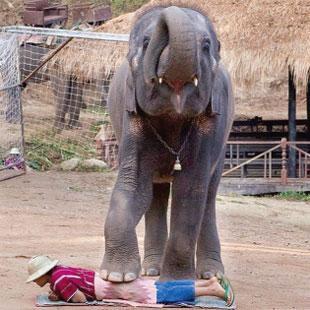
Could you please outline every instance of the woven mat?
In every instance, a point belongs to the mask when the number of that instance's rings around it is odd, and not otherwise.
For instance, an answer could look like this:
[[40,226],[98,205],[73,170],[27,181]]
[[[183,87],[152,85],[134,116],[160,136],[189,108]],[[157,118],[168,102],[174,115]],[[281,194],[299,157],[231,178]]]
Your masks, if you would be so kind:
[[124,306],[138,307],[161,308],[171,308],[175,307],[194,308],[194,307],[210,309],[220,309],[235,310],[236,306],[235,304],[229,307],[226,306],[225,302],[221,299],[214,297],[197,297],[194,303],[181,303],[168,305],[158,304],[143,304],[129,301],[121,300],[111,300],[95,301],[83,303],[72,303],[61,301],[50,301],[47,294],[43,294],[38,296],[37,295],[36,304],[37,307],[48,307],[71,306],[112,306],[110,307],[117,306],[117,307]]

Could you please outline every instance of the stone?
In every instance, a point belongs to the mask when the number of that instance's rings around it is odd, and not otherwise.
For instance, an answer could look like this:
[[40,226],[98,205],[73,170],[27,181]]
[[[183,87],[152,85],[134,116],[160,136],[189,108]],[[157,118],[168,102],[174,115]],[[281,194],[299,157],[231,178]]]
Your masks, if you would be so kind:
[[88,159],[83,161],[81,165],[85,168],[90,169],[101,169],[106,168],[109,166],[104,161],[93,158],[92,159]]
[[67,161],[62,162],[60,166],[62,170],[69,171],[75,170],[78,166],[80,164],[81,160],[80,158],[72,158],[69,160],[65,160]]

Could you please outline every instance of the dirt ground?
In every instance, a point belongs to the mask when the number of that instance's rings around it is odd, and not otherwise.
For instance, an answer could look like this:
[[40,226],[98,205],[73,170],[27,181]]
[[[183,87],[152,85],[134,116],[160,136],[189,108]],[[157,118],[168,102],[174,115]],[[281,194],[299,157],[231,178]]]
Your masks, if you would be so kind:
[[[28,259],[33,255],[43,253],[59,259],[66,264],[78,265],[95,269],[99,267],[103,252],[103,224],[108,207],[110,194],[115,178],[115,173],[64,173],[52,171],[47,173],[33,173],[0,183],[0,232],[1,236],[0,249],[0,309],[34,309],[34,296],[47,288],[42,289],[32,284],[26,285],[27,271],[26,267]],[[268,198],[259,198],[235,196],[218,196],[218,221],[222,245],[223,258],[227,274],[230,278],[236,292],[239,309],[310,309],[309,280],[310,243],[310,204],[303,202],[289,202]],[[140,246],[143,242],[143,222],[137,228]],[[65,309],[76,309],[70,306]]]

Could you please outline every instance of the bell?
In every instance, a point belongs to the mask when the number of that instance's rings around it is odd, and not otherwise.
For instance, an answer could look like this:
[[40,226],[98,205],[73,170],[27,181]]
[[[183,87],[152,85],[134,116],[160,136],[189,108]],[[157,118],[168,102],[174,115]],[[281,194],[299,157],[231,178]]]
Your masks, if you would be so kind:
[[177,156],[177,158],[174,165],[174,170],[177,171],[181,171],[182,169],[182,167],[179,159]]

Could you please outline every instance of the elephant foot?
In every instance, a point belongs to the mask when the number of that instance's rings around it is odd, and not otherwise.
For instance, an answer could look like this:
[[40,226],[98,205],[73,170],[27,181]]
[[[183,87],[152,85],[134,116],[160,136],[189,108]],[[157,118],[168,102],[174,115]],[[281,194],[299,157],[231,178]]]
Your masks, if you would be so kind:
[[152,267],[148,268],[142,268],[142,275],[147,276],[156,276],[160,275],[160,269],[155,267]]
[[169,281],[178,280],[191,279],[195,279],[195,269],[190,266],[186,266],[181,263],[176,263],[178,264],[171,264],[163,265],[160,276],[160,281],[164,281],[162,282]]
[[147,276],[156,276],[160,275],[161,256],[154,258],[152,255],[152,258],[148,257],[145,257],[144,259],[142,271],[142,275]]
[[100,269],[100,275],[102,279],[107,280],[113,282],[130,282],[134,280],[139,276],[141,268],[139,259],[135,259],[131,260],[127,259],[125,262],[117,263],[113,262],[109,262],[105,258]]
[[167,273],[162,273],[160,276],[159,281],[164,282],[176,280],[180,280],[195,279],[195,273],[191,272],[179,272],[175,271],[177,272]]
[[82,123],[79,121],[71,121],[71,123],[70,121],[66,127],[66,129],[81,129],[82,127]]
[[224,274],[224,267],[221,261],[213,259],[207,258],[206,259],[200,260],[197,262],[197,266],[196,270],[197,278],[202,279],[209,279],[213,277],[218,272],[220,272]]
[[59,121],[55,121],[53,127],[54,132],[57,133],[61,133],[62,131],[65,127],[65,126],[64,122]]

